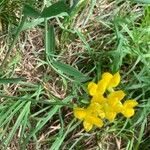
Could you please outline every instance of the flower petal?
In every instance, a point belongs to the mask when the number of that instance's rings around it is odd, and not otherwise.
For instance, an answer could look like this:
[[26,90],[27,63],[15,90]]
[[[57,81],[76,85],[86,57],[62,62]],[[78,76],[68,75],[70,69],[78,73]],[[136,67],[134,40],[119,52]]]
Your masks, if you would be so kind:
[[114,107],[115,112],[118,113],[122,112],[123,108],[123,106],[121,102],[118,102]]
[[83,125],[86,132],[90,131],[92,129],[93,125],[92,123],[91,125],[91,123],[87,121],[83,121]]
[[85,120],[85,121],[97,126],[98,127],[102,127],[103,126],[103,122],[99,117],[92,115],[90,117],[90,115],[86,117]]
[[103,109],[103,106],[101,104],[94,102],[90,102],[92,103],[88,106],[87,110],[89,114],[90,112],[90,116],[92,113],[92,115],[99,116],[99,117],[104,118],[105,117],[105,113]]
[[126,100],[123,105],[125,108],[132,108],[138,105],[138,102],[135,100]]
[[93,111],[97,110],[102,109],[102,105],[98,104],[100,103],[95,102],[91,102],[87,109],[88,110],[92,110]]
[[114,87],[118,86],[118,85],[120,82],[121,78],[119,72],[117,72],[117,74],[116,72],[110,81],[108,85],[108,89],[114,88]]
[[108,101],[107,101],[109,106],[112,107],[113,107],[119,102],[117,98],[110,99],[109,97]]
[[118,113],[112,112],[106,112],[106,119],[107,119],[111,122],[113,122],[114,121],[117,114]]
[[106,80],[108,83],[113,77],[113,75],[108,72],[104,72],[102,75],[102,79]]
[[97,117],[93,118],[93,124],[100,128],[103,126],[103,121],[99,118],[98,117],[96,118]]
[[103,95],[106,90],[108,83],[106,80],[103,79],[99,81],[97,85],[97,92],[98,94]]
[[129,118],[134,115],[135,111],[134,113],[134,109],[130,108],[131,109],[127,109],[122,112],[122,113],[125,117]]
[[112,99],[117,98],[119,102],[121,100],[125,97],[125,93],[121,90],[112,92],[108,95],[108,99]]
[[96,94],[97,88],[97,84],[93,82],[90,82],[88,85],[88,90],[90,95],[93,96]]
[[95,102],[101,104],[105,102],[106,101],[106,97],[105,99],[102,95],[100,95],[97,94],[93,96],[91,100],[91,103]]
[[73,109],[74,115],[75,117],[81,120],[83,120],[85,118],[86,114],[87,114],[86,109],[78,107],[76,107]]
[[98,113],[99,117],[103,118],[101,119],[105,118],[105,112],[102,110],[98,110]]

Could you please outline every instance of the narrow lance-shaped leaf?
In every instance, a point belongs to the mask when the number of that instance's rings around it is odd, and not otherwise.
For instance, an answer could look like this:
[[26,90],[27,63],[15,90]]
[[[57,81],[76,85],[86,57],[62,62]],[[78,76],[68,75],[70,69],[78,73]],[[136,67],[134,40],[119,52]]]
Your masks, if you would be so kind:
[[46,42],[45,40],[46,44],[46,54],[49,59],[53,53],[54,55],[55,45],[55,39],[54,28],[51,24],[51,26],[47,26],[46,31],[45,35],[46,33]]
[[68,13],[69,12],[69,8],[65,2],[61,1],[60,1],[56,3],[55,3],[52,5],[46,8],[43,8],[45,9],[41,12],[41,16],[39,17],[45,17],[43,18],[55,16],[61,14],[59,13],[64,13],[64,12]]
[[80,81],[84,81],[82,82],[89,80],[89,78],[87,77],[82,73],[73,67],[67,64],[62,63],[57,61],[53,61],[52,63],[53,67],[54,67],[65,74],[71,76],[75,78],[75,80]]
[[23,10],[23,14],[26,16],[35,17],[39,17],[40,15],[40,13],[32,7],[28,5],[25,5]]

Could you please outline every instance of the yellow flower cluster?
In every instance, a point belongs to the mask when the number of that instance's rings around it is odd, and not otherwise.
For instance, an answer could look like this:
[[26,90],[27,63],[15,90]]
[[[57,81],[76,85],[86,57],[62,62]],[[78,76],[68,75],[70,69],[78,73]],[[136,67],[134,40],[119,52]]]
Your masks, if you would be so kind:
[[[120,101],[125,97],[125,93],[122,90],[114,91],[114,89],[120,82],[120,76],[119,72],[118,72],[113,75],[107,72],[106,72],[102,74],[102,78],[97,84],[93,82],[90,82],[88,85],[88,91],[91,96],[92,96],[91,101],[88,107],[86,108],[74,107],[74,116],[80,120],[82,120],[84,128],[87,132],[91,130],[93,126],[94,125],[98,127],[102,127],[103,125],[103,120],[101,119],[105,119],[105,118],[112,122],[115,118],[118,113],[122,113],[125,117],[129,118],[134,115],[134,107],[139,104],[134,100],[132,98],[131,100],[127,100],[123,103]],[[107,94],[106,98],[104,95],[105,94],[106,95]]]

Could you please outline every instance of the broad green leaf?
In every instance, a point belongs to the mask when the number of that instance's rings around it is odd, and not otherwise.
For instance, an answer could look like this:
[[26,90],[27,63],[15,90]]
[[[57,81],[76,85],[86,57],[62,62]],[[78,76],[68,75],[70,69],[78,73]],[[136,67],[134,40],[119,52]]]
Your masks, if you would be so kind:
[[67,64],[62,63],[57,61],[53,61],[52,63],[53,67],[54,67],[65,74],[70,76],[74,77],[75,80],[82,82],[89,80],[89,78],[87,77],[82,73],[73,67]]
[[44,8],[44,9],[41,13],[40,17],[45,17],[43,18],[55,16],[61,13],[65,13],[64,12],[68,13],[69,11],[69,7],[64,3],[66,2],[60,1],[56,3],[55,3],[52,5],[46,8]]
[[26,16],[35,17],[39,17],[40,15],[40,13],[36,10],[30,6],[29,5],[25,5],[23,10],[23,14]]

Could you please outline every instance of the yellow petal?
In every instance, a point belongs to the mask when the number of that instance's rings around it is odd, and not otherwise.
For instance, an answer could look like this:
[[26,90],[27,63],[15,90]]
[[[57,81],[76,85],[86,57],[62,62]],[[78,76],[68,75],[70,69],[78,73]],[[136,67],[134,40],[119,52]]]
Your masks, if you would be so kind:
[[112,99],[117,98],[119,102],[121,100],[125,97],[125,93],[121,90],[118,91],[115,91],[110,93],[108,96],[109,99]]
[[96,117],[98,118],[95,117],[93,120],[93,124],[100,128],[103,126],[103,122],[100,118]]
[[123,105],[125,108],[132,108],[138,105],[137,101],[135,100],[126,100]]
[[78,107],[76,107],[73,109],[74,115],[75,117],[81,120],[83,120],[85,118],[86,114],[87,114],[86,109]]
[[102,74],[102,79],[106,80],[108,83],[113,77],[113,75],[108,72],[106,72]]
[[112,106],[107,103],[109,102],[105,102],[103,105],[105,113],[108,112],[113,112],[114,111],[113,107],[110,107]]
[[120,113],[118,112],[122,112],[123,108],[123,106],[121,102],[118,102],[114,107],[115,112]]
[[128,109],[127,109],[123,111],[123,115],[128,118],[129,118],[134,115],[134,109],[130,109],[132,108]]
[[90,116],[86,116],[85,121],[97,126],[98,127],[102,127],[103,126],[103,122],[99,117],[92,115],[88,115]]
[[87,114],[91,113],[89,114],[92,115],[98,116],[102,118],[106,117],[105,116],[105,113],[103,109],[103,106],[101,104],[94,102],[90,102],[92,103],[88,106],[87,111],[88,111]]
[[114,121],[117,114],[118,113],[112,112],[106,112],[106,119],[107,119],[111,122],[113,122]]
[[114,88],[114,87],[118,86],[118,85],[120,82],[121,78],[119,72],[117,72],[117,74],[116,72],[110,81],[108,85],[108,89]]
[[106,97],[105,99],[102,95],[100,95],[97,94],[93,96],[91,100],[91,103],[95,102],[101,104],[105,102],[106,101]]
[[100,103],[95,102],[91,102],[89,106],[87,108],[88,112],[90,110],[95,111],[101,109],[102,109],[102,105],[98,104]]
[[103,118],[101,119],[105,118],[105,114],[104,110],[98,110],[98,113],[99,117]]
[[103,79],[99,81],[97,85],[97,93],[101,94],[102,96],[106,90],[108,83],[106,80]]
[[107,104],[111,107],[113,107],[118,103],[118,99],[116,98],[111,99],[109,98],[107,102],[109,103]]
[[83,121],[83,125],[86,132],[88,132],[92,129],[93,125],[92,123],[91,125],[91,123],[87,121]]
[[97,88],[97,84],[93,82],[90,82],[88,85],[88,90],[90,95],[93,96],[96,94]]

